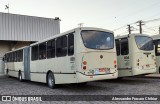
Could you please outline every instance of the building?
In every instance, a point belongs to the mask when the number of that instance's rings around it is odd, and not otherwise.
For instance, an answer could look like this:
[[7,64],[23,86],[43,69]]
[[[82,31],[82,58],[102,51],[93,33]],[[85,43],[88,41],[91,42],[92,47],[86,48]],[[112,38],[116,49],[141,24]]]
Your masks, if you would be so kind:
[[22,15],[6,13],[1,13],[0,11],[0,74],[3,74],[4,70],[4,64],[3,60],[2,60],[5,53],[14,49],[29,45],[34,42],[47,38],[60,33],[60,20],[57,16],[55,19],[49,18],[38,17]]

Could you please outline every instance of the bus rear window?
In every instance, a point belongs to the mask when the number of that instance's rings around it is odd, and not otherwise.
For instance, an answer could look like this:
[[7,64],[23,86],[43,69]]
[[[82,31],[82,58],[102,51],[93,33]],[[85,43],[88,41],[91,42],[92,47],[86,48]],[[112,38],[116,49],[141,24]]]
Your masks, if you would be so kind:
[[106,32],[93,30],[85,30],[81,31],[82,38],[85,46],[87,48],[101,50],[113,49],[114,47],[114,38],[113,33]]
[[139,49],[141,50],[150,51],[154,49],[153,41],[152,38],[145,36],[135,36],[136,43]]

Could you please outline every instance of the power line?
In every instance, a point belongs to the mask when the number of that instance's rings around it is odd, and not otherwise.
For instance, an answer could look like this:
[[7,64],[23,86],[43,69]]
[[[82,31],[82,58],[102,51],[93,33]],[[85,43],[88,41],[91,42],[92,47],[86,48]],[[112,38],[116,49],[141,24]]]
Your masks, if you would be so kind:
[[160,21],[160,18],[156,18],[158,19],[147,20],[149,21],[143,21],[146,23],[158,21]]
[[[145,21],[143,21],[143,23],[148,23],[158,21],[160,21],[160,18],[158,18],[154,19]],[[127,26],[128,25],[123,25],[125,26],[122,26],[113,30],[114,31],[116,31],[123,28]],[[138,22],[139,22],[139,25],[140,26],[140,24],[143,25],[143,24],[140,23],[140,21],[142,22],[141,20],[139,21],[131,23],[130,24],[130,25],[135,24]],[[141,27],[139,28],[143,28]],[[142,29],[139,29],[141,30],[142,30]],[[143,31],[141,31],[141,32],[142,32]]]
[[143,26],[146,28],[153,31],[157,31],[156,30],[147,26]]

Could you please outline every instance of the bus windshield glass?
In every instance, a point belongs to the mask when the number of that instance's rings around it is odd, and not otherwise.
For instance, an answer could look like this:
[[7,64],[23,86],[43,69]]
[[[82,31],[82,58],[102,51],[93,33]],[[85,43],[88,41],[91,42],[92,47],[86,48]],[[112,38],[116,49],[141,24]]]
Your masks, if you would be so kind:
[[139,49],[141,50],[150,51],[154,49],[153,41],[152,38],[145,36],[135,36],[136,43]]
[[113,33],[100,31],[92,30],[84,30],[82,31],[81,32],[82,37],[85,47],[87,48],[100,50],[104,50],[113,49],[114,47],[114,37]]

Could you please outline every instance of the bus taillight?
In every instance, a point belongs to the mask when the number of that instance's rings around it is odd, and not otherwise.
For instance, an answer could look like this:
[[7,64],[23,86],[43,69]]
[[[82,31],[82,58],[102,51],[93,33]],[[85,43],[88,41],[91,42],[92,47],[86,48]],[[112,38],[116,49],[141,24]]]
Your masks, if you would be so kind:
[[114,60],[114,65],[115,69],[117,66],[117,62],[118,61]]
[[86,66],[83,66],[83,70],[86,70]]
[[115,59],[114,61],[114,65],[118,64],[117,63]]
[[83,61],[83,64],[86,65],[88,63],[85,61]]
[[139,62],[140,60],[138,58],[137,62],[137,66],[139,66]]

